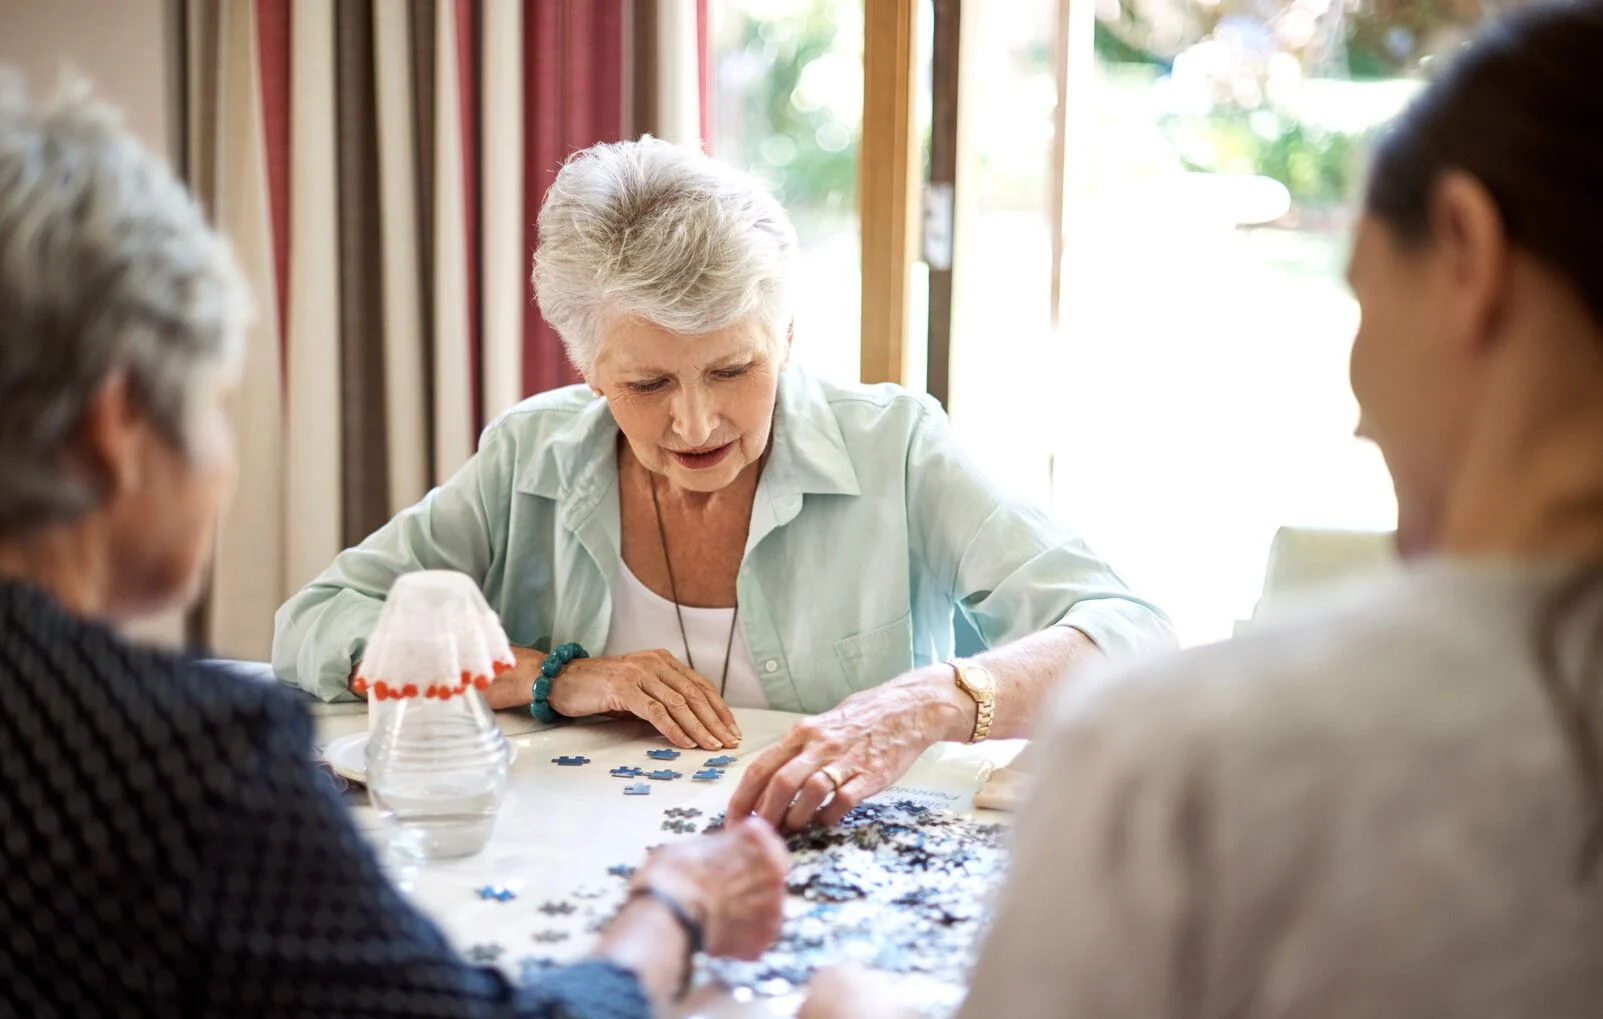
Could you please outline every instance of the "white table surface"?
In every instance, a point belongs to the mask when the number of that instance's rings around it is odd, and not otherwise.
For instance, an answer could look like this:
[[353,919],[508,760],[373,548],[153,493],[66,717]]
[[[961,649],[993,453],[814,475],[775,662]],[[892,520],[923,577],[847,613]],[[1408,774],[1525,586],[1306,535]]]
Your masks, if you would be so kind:
[[[587,930],[620,902],[624,881],[607,873],[609,865],[639,863],[648,846],[702,836],[663,831],[664,809],[699,807],[698,829],[725,807],[742,774],[743,762],[780,739],[800,716],[772,711],[735,709],[744,740],[722,781],[693,783],[690,776],[719,751],[687,751],[675,762],[655,762],[644,751],[669,745],[641,721],[604,721],[540,729],[524,713],[503,712],[499,719],[518,752],[492,839],[483,852],[458,860],[419,864],[389,850],[385,827],[370,806],[354,805],[357,822],[372,837],[396,883],[464,952],[476,945],[500,945],[504,951],[495,963],[517,979],[523,958],[534,956],[566,961],[586,954],[596,937]],[[973,797],[992,770],[1018,753],[1022,740],[975,745],[939,744],[924,755],[898,784],[879,795],[1004,821],[1008,815],[973,809]],[[797,998],[753,999],[706,986],[693,994],[675,1014],[713,1019],[791,1015]],[[319,746],[367,728],[366,713],[338,712],[317,716]],[[608,772],[619,765],[677,770],[685,777],[671,781],[614,778]],[[540,904],[565,899],[580,907],[572,917],[541,914]],[[518,897],[508,902],[482,900],[476,890],[486,885],[508,888]],[[551,762],[559,755],[589,756],[589,765],[565,768]],[[625,785],[647,781],[652,790],[648,796],[624,796]],[[570,935],[559,943],[537,943],[534,933],[555,931]]]

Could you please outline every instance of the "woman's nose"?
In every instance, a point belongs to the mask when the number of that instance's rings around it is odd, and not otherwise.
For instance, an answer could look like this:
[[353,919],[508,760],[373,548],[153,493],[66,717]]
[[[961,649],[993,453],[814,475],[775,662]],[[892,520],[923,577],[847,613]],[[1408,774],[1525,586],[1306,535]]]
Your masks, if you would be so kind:
[[697,449],[706,443],[714,433],[718,416],[713,402],[703,388],[698,386],[684,386],[674,404],[674,431],[689,449]]

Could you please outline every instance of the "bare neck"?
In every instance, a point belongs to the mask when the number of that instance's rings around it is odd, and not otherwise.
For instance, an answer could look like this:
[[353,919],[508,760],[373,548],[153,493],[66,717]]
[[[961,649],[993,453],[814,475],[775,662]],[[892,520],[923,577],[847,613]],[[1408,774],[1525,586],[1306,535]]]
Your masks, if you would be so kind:
[[1603,338],[1594,327],[1579,327],[1558,336],[1532,354],[1514,355],[1485,388],[1472,433],[1464,444],[1441,520],[1439,547],[1455,555],[1574,560],[1603,560]]
[[0,578],[27,583],[41,588],[74,614],[91,618],[105,618],[111,614],[112,573],[109,559],[93,524],[71,524],[35,528],[9,539],[0,539]]

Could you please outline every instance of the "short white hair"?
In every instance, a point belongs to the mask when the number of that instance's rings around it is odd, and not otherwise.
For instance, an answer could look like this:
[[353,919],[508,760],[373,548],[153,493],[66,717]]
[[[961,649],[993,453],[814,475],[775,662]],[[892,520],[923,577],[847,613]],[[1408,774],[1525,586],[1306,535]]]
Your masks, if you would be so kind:
[[73,461],[76,430],[97,392],[115,373],[124,372],[140,408],[176,449],[191,453],[200,446],[195,410],[239,364],[251,302],[230,250],[166,164],[125,130],[117,111],[93,98],[86,82],[66,77],[53,100],[31,103],[19,75],[0,64],[0,535],[71,517],[99,503],[99,484]]
[[692,150],[644,135],[640,140],[595,145],[569,158],[548,190],[540,213],[532,279],[541,312],[561,336],[573,364],[588,376],[600,356],[601,335],[609,322],[633,316],[682,335],[700,335],[756,318],[781,343],[791,319],[791,279],[797,248],[795,229],[779,202],[753,177]]

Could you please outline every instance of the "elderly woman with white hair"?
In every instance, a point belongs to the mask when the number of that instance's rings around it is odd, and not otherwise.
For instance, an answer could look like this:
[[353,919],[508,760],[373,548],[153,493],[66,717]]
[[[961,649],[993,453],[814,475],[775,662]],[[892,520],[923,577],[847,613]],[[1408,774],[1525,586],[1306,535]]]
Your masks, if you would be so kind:
[[[730,809],[790,827],[838,820],[850,807],[892,783],[934,742],[1021,736],[1059,680],[1103,658],[1173,642],[1165,617],[1140,599],[1078,537],[991,485],[961,452],[935,402],[894,386],[832,385],[789,367],[796,233],[781,206],[756,181],[699,153],[647,138],[586,149],[563,167],[540,212],[533,279],[541,310],[558,331],[586,384],[539,395],[506,412],[486,430],[478,453],[461,472],[337,561],[279,611],[274,660],[279,675],[329,699],[351,697],[350,680],[390,584],[404,571],[448,567],[476,577],[520,650],[520,664],[487,692],[498,708],[526,704],[541,719],[624,711],[646,718],[679,747],[734,748],[742,738],[729,706],[779,709],[813,715],[749,763]],[[969,618],[990,650],[967,661],[952,661],[955,612]]]

